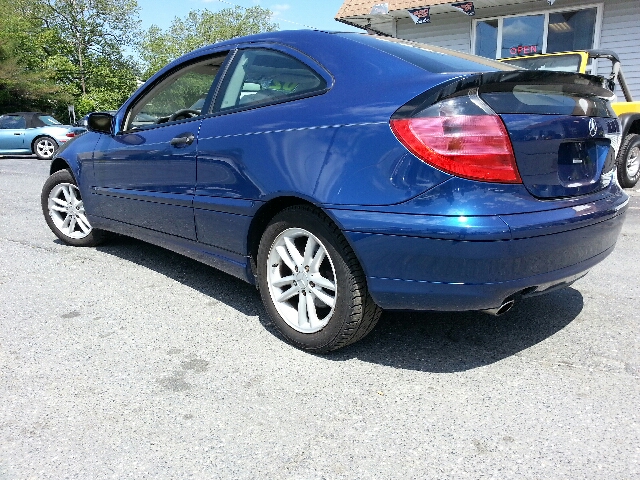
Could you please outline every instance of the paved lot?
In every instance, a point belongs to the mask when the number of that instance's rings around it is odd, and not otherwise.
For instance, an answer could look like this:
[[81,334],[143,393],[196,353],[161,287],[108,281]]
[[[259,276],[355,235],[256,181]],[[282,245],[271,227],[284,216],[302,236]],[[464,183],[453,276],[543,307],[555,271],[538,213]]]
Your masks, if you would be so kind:
[[632,192],[632,207],[615,253],[571,288],[521,303],[505,316],[496,319],[483,314],[423,314],[385,313],[376,330],[363,342],[326,357],[305,354],[283,343],[263,310],[256,290],[240,281],[171,252],[123,237],[95,250],[63,246],[48,230],[40,213],[39,192],[48,172],[48,162],[0,157],[0,479],[200,478],[339,479],[509,478],[640,479],[640,286],[640,193]]

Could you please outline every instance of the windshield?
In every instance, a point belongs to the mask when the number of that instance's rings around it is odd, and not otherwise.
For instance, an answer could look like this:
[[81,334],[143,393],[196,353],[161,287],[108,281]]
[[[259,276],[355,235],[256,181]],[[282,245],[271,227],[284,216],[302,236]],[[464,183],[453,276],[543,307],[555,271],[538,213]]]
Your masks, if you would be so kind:
[[528,70],[542,70],[580,73],[581,56],[576,54],[570,54],[568,55],[560,55],[533,57],[510,58],[509,60],[505,60],[506,63]]
[[353,33],[341,33],[340,35],[392,55],[432,73],[471,72],[483,72],[512,70],[514,69],[499,62],[481,57],[434,46],[395,38]]
[[47,115],[43,115],[38,117],[45,125],[59,125],[62,123],[57,120],[51,116]]

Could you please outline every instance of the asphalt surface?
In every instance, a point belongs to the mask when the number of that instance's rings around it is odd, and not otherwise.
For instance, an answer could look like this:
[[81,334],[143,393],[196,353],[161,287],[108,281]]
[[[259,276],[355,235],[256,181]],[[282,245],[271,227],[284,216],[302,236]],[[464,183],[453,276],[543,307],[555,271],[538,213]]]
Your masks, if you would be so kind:
[[0,479],[100,479],[104,478],[285,479],[569,478],[640,479],[640,330],[638,308],[639,288],[640,192],[633,191],[627,220],[615,252],[570,288],[522,302],[506,315],[498,318],[479,313],[449,314],[385,313],[375,331],[362,342],[325,357],[300,352],[283,342],[267,317],[255,289],[234,278],[169,251],[122,237],[96,249],[66,247],[48,230],[40,210],[39,193],[48,171],[48,162],[0,157]]

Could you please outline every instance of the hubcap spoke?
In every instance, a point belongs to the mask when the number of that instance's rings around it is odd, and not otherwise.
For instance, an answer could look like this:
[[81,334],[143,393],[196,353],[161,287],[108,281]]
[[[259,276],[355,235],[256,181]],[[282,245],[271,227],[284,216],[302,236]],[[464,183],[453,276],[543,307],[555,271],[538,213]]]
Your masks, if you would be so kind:
[[335,283],[330,280],[323,277],[318,273],[319,274],[314,274],[310,276],[310,278],[317,286],[333,291],[335,291]]
[[283,246],[277,246],[276,250],[282,260],[292,272],[295,270],[295,264],[288,253],[286,248]]
[[85,216],[83,215],[79,215],[76,217],[77,223],[78,225],[83,232],[87,234],[90,233],[91,228],[89,223]]
[[309,323],[311,328],[314,328],[320,322],[317,314],[316,307],[312,294],[313,290],[309,290],[307,297],[307,304]]
[[280,302],[281,303],[286,301],[299,294],[299,292],[298,288],[294,287],[293,287],[288,290],[284,291],[276,300],[276,302]]
[[292,284],[295,280],[295,276],[288,276],[272,281],[272,285],[275,287],[281,287]]
[[71,202],[71,194],[70,194],[68,185],[63,185],[62,188],[62,192],[64,196],[67,203],[68,204],[72,203]]
[[300,295],[298,305],[298,326],[302,327],[309,323],[307,315],[307,295]]
[[292,239],[288,237],[284,237],[284,242],[286,246],[288,252],[295,264],[301,265],[303,261],[303,257],[300,254],[292,240]]
[[68,231],[71,220],[72,217],[69,215],[67,215],[64,220],[62,224],[62,229],[66,231]]
[[326,305],[330,307],[333,307],[335,303],[335,298],[330,296],[324,292],[318,289],[314,288],[312,290],[313,295]]
[[309,266],[312,260],[314,251],[318,243],[312,237],[308,237],[305,248],[304,255],[302,263],[305,266]]
[[65,207],[55,204],[49,206],[49,209],[52,210],[59,212],[65,212],[67,211],[66,207]]
[[321,265],[325,257],[326,253],[323,247],[321,246],[317,251],[311,262],[310,267],[310,272],[314,273],[318,273],[320,265]]

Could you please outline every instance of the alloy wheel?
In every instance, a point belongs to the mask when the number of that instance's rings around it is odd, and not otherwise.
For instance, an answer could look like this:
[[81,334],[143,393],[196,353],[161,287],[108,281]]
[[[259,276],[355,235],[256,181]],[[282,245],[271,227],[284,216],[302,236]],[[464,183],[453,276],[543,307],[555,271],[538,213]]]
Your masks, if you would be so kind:
[[78,187],[70,183],[59,183],[51,191],[48,197],[48,206],[49,214],[54,224],[58,230],[66,236],[73,239],[81,239],[86,237],[91,233],[92,227],[86,217],[82,199]]
[[44,138],[37,142],[36,147],[36,154],[42,158],[48,158],[52,157],[55,151],[56,146],[50,139]]
[[628,177],[631,178],[635,177],[638,172],[640,168],[640,147],[636,146],[631,149],[630,150],[627,156],[626,166],[627,172]]
[[325,247],[319,239],[309,231],[299,228],[289,228],[278,235],[271,246],[268,257],[267,278],[270,296],[279,314],[289,326],[301,333],[315,333],[327,325],[334,314],[338,287],[334,265]]

